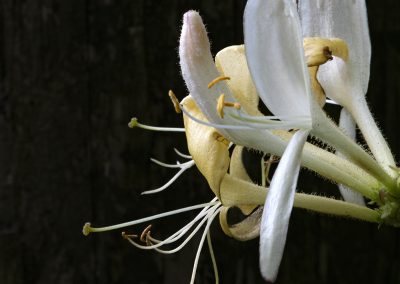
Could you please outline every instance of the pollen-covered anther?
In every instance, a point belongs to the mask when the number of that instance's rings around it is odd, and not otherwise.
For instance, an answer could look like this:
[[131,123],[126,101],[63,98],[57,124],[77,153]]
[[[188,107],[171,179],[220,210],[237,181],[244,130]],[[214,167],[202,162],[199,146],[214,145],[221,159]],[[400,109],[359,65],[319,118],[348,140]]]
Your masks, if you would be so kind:
[[138,126],[138,121],[136,117],[133,117],[128,124],[128,127],[131,128],[136,128],[134,127]]
[[83,235],[88,236],[90,234],[91,230],[91,224],[88,222],[84,224],[82,231]]
[[150,228],[151,230],[152,226],[151,224],[147,226],[143,231],[140,236],[140,240],[145,243],[147,243],[148,235],[150,232]]
[[226,76],[220,76],[218,77],[213,80],[207,85],[208,89],[212,88],[215,85],[219,82],[226,80],[230,80],[230,77]]
[[217,111],[218,115],[222,118],[224,117],[224,110],[223,112],[224,107],[234,107],[234,108],[239,110],[241,107],[240,103],[236,102],[235,103],[229,102],[225,102],[225,94],[221,94],[219,98],[218,97],[217,107]]
[[127,233],[123,231],[121,234],[122,238],[126,239],[137,238],[138,236],[139,235],[131,234],[127,234]]
[[178,114],[182,112],[181,109],[179,101],[172,90],[169,90],[168,94],[172,102],[176,113],[178,113]]

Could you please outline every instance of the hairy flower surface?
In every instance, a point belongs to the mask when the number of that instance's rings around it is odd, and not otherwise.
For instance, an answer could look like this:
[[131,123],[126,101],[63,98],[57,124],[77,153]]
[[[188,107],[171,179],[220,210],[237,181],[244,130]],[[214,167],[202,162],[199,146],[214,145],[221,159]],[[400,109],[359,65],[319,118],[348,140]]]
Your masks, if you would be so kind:
[[[151,159],[160,166],[179,169],[172,179],[159,188],[143,192],[147,194],[156,193],[169,187],[183,172],[195,165],[205,178],[216,197],[209,202],[103,228],[93,228],[88,222],[84,227],[83,234],[121,228],[196,209],[202,209],[195,218],[175,233],[163,240],[154,238],[150,233],[151,226],[147,227],[139,237],[123,233],[123,237],[138,248],[155,250],[161,253],[173,253],[178,251],[204,226],[193,268],[191,284],[194,280],[197,264],[204,241],[207,236],[217,281],[218,276],[209,233],[210,224],[218,214],[222,230],[229,236],[241,241],[260,237],[260,271],[265,280],[275,281],[284,250],[290,216],[294,206],[318,212],[396,226],[400,226],[400,170],[396,166],[392,153],[371,115],[364,98],[368,88],[371,51],[367,22],[365,1],[281,0],[248,0],[244,15],[244,45],[230,46],[221,51],[213,58],[206,30],[198,11],[190,11],[184,14],[179,47],[179,58],[182,75],[189,93],[180,102],[170,90],[169,95],[177,112],[183,114],[184,128],[160,128],[143,125],[132,119],[129,126],[152,130],[185,132],[190,156],[176,151],[179,156],[188,161],[169,164]],[[344,201],[313,194],[297,193],[297,182],[301,166],[307,168],[338,185]],[[255,184],[250,177],[243,160],[245,149],[251,149],[261,153],[260,164],[261,185]],[[339,125],[328,116],[323,108],[328,98],[342,107]],[[235,224],[229,222],[228,213],[232,207],[238,207],[247,218]],[[365,149],[356,142],[355,130],[358,125],[370,149]],[[266,115],[258,108],[262,102],[272,115]],[[176,244],[172,249],[164,248]],[[271,165],[278,163],[276,169]],[[364,199],[369,201],[368,207]]]

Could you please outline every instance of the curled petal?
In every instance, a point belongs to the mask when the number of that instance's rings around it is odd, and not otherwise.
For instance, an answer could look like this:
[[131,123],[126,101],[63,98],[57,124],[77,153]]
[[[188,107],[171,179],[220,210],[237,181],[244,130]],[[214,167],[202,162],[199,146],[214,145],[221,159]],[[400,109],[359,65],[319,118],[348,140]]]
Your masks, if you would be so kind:
[[270,184],[269,194],[267,196],[262,217],[260,233],[260,266],[261,272],[264,278],[269,281],[274,281],[277,275],[278,270],[282,257],[285,244],[290,215],[292,210],[299,171],[300,169],[301,154],[308,135],[308,131],[300,130],[294,134],[285,151]]
[[233,225],[229,225],[227,221],[227,215],[230,207],[223,207],[220,213],[220,221],[221,227],[225,234],[236,239],[240,241],[247,241],[255,238],[259,236],[260,230],[260,224],[262,212],[262,207],[259,208],[252,213],[242,221]]
[[276,1],[274,0],[248,0],[244,15],[244,29],[246,53],[249,66],[252,77],[261,98],[270,111],[277,115],[311,116],[310,105],[311,94],[310,87],[310,81],[305,62],[304,55],[302,34],[299,21],[296,4],[291,0]]
[[[220,183],[228,170],[230,161],[228,147],[229,143],[216,129],[200,124],[189,118],[184,114],[183,116],[188,148],[191,155],[198,169],[207,180],[211,189],[212,189],[216,196],[219,197]],[[201,112],[194,101],[189,95],[182,102],[182,104],[192,115],[201,120],[206,121],[205,117]]]

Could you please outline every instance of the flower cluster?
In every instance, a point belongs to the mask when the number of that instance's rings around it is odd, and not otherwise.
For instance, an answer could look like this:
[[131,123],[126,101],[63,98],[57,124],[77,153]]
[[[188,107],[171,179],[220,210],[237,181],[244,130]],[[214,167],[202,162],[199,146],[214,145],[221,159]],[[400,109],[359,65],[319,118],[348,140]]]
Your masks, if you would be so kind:
[[[180,67],[190,95],[180,101],[170,92],[176,111],[183,113],[184,129],[153,128],[139,124],[134,118],[129,126],[168,131],[185,131],[190,156],[176,153],[189,161],[172,165],[153,160],[161,166],[180,168],[179,172],[164,186],[144,194],[159,192],[169,186],[185,170],[195,165],[205,178],[216,197],[211,202],[104,228],[92,228],[88,222],[83,229],[84,234],[125,227],[193,209],[203,208],[199,214],[185,226],[164,240],[155,239],[150,234],[150,229],[146,229],[139,238],[123,233],[123,237],[139,248],[156,250],[162,253],[172,253],[181,249],[204,224],[204,229],[193,270],[191,283],[193,283],[199,255],[206,235],[211,246],[208,230],[213,219],[219,214],[221,227],[228,236],[243,241],[260,236],[260,271],[266,280],[275,281],[282,258],[290,216],[293,206],[319,212],[396,226],[400,226],[400,183],[399,172],[390,149],[372,116],[365,99],[368,87],[371,50],[364,0],[348,1],[294,0],[248,0],[244,14],[244,45],[226,47],[213,58],[205,27],[198,13],[191,10],[184,15],[179,47]],[[300,167],[307,168],[337,184],[344,200],[339,200],[296,192]],[[261,162],[261,185],[253,184],[241,159],[244,147],[264,153]],[[330,119],[323,108],[326,103],[333,103],[342,108],[339,125]],[[248,217],[239,223],[232,225],[228,222],[227,213],[231,207],[237,207]],[[357,124],[369,148],[365,149],[356,142],[355,131]],[[175,249],[165,250],[160,247],[182,241]],[[258,109],[262,102],[272,114],[268,116]],[[310,136],[330,147],[321,147],[310,142]],[[279,161],[278,165],[272,174],[271,165]]]

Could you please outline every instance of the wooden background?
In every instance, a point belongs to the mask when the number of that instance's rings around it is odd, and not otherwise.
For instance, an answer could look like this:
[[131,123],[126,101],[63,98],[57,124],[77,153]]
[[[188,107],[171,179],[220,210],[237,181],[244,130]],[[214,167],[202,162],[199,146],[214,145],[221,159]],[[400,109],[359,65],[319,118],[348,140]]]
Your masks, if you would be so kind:
[[[157,167],[148,161],[151,156],[170,163],[176,160],[173,147],[186,151],[185,141],[182,134],[156,133],[126,128],[131,116],[138,116],[142,122],[154,125],[182,126],[181,118],[174,113],[166,93],[171,87],[181,99],[185,94],[185,88],[179,72],[177,49],[182,14],[189,9],[199,10],[208,26],[214,53],[227,45],[242,43],[242,17],[245,1],[213,1],[77,0],[1,0],[0,5],[0,284],[36,283],[188,283],[199,237],[193,240],[179,253],[167,256],[134,248],[120,238],[120,231],[83,237],[81,227],[87,220],[96,225],[108,225],[207,201],[213,198],[199,173],[193,168],[166,191],[154,196],[140,196],[141,191],[158,187],[174,175],[173,171]],[[400,238],[399,229],[318,215],[294,209],[286,248],[277,283],[400,283]],[[376,117],[395,153],[400,153],[399,119],[400,99],[400,21],[398,15],[400,4],[397,0],[368,2],[373,52],[371,78],[368,98]],[[223,235],[216,221],[212,233],[222,283],[262,283],[258,267],[258,240],[246,243],[239,243]],[[154,222],[153,235],[164,236],[188,222],[193,213]],[[204,248],[197,274],[197,283],[214,283],[208,251]],[[304,173],[301,183],[308,179],[309,190],[322,193],[335,187]],[[144,226],[133,227],[130,232],[140,232]]]

